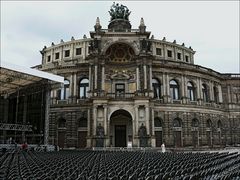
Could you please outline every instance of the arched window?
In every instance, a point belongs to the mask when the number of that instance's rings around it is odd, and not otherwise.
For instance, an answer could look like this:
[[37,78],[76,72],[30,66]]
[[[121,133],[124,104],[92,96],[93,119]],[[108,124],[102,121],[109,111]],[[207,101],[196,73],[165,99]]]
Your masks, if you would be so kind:
[[156,117],[155,119],[154,117],[154,126],[157,127],[162,127],[162,120],[160,118]]
[[187,85],[188,97],[190,101],[195,101],[195,89],[192,82],[188,82]]
[[208,119],[206,125],[207,128],[211,128],[212,127],[212,123],[210,119]]
[[222,128],[222,124],[220,120],[218,120],[217,124],[217,128]]
[[83,117],[79,119],[78,123],[78,127],[87,127],[87,118]]
[[194,127],[198,127],[199,125],[199,121],[197,119],[193,119],[192,122],[191,126]]
[[208,102],[209,100],[208,93],[208,89],[206,84],[202,84],[202,88],[203,100],[204,102]]
[[215,103],[216,103],[220,102],[218,100],[218,90],[216,86],[214,86],[213,89],[214,99]]
[[66,120],[64,118],[60,118],[58,121],[58,128],[65,128],[66,126]]
[[62,88],[57,91],[57,95],[58,99],[63,100],[68,99],[70,91],[69,88],[70,88],[70,84],[69,80],[64,80],[64,84]]
[[175,118],[173,122],[173,127],[182,127],[181,120],[180,118]]
[[85,78],[81,80],[80,79],[79,86],[79,96],[80,98],[84,98],[88,97],[89,85],[89,80]]
[[179,98],[179,87],[178,83],[174,80],[171,80],[170,83],[170,94],[172,99],[174,100],[178,100]]
[[155,98],[159,99],[161,96],[161,85],[157,79],[153,78],[152,80],[152,84],[154,93],[154,98]]

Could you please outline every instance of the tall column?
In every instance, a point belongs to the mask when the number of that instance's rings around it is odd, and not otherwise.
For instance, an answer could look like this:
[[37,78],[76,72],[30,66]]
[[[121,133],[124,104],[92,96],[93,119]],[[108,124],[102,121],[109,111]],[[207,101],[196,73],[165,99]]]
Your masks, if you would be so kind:
[[223,102],[222,91],[221,85],[218,85],[218,90],[219,94],[218,92],[219,98],[219,103],[222,103]]
[[88,109],[88,116],[87,121],[88,119],[87,123],[88,121],[87,126],[87,135],[90,136],[91,135],[90,133],[91,125],[90,119],[91,120],[90,114],[91,116],[90,109]]
[[89,89],[91,93],[89,93],[89,97],[93,96],[92,95],[91,92],[92,94],[93,87],[92,74],[92,67],[90,63],[89,68]]
[[154,126],[155,128],[154,123],[154,109],[151,110],[152,118],[152,135],[154,136],[155,135],[155,131]]
[[105,88],[105,68],[106,67],[102,66],[102,89],[104,92]]
[[95,79],[94,85],[94,89],[97,89],[97,65],[95,65],[95,75],[94,79]]
[[136,72],[136,85],[137,91],[140,90],[140,86],[139,77],[139,67],[137,65]]
[[87,121],[88,119],[87,124],[87,146],[89,149],[92,145],[91,140],[91,131],[90,133],[91,129],[91,121],[90,123],[91,119],[91,113],[89,108],[88,111],[88,116]]
[[83,44],[83,49],[82,50],[83,54],[82,55],[84,60],[85,60],[87,52],[87,47],[89,46],[85,44],[88,42],[84,41]]
[[186,79],[185,75],[182,75],[181,78],[181,89],[182,103],[184,103],[184,105],[187,101],[187,96],[185,91],[186,87],[186,84],[185,77]]
[[97,120],[97,115],[96,117],[97,113],[97,106],[94,106],[93,109],[93,133],[94,137],[96,134]]
[[156,139],[155,135],[154,122],[154,109],[151,109],[151,114],[152,122],[151,127],[152,125],[152,130],[151,135],[152,133],[151,140],[151,145],[152,147],[156,147]]
[[167,72],[165,78],[166,76],[166,83],[165,81],[166,85],[166,93],[169,97],[170,96],[170,92],[169,81],[169,76]]
[[135,121],[136,121],[135,125],[136,123],[135,128],[135,134],[138,135],[138,129],[139,123],[138,125],[139,122],[138,117],[139,119],[138,115],[139,117],[138,106],[135,106]]
[[202,81],[200,77],[199,80],[199,95],[200,99],[203,99],[202,88]]
[[147,73],[146,70],[147,72],[146,65],[143,66],[144,72],[144,89],[147,89]]
[[73,95],[73,75],[71,73],[70,78],[70,82],[69,93],[69,97],[72,97]]
[[162,84],[164,84],[160,87],[162,87],[162,92],[163,94],[161,95],[165,96],[166,94],[166,83],[165,74],[163,71],[162,78],[162,82],[163,80]]
[[186,76],[184,76],[184,90],[185,96],[187,99],[188,94],[187,96],[187,82],[188,84]]
[[211,80],[209,84],[210,92],[210,98],[209,96],[211,102],[212,101],[214,100],[213,87],[213,82]]
[[50,106],[50,90],[48,89],[47,88],[45,93],[46,98],[45,113],[45,121],[44,136],[44,144],[46,145],[48,144],[49,136],[49,118],[50,112],[49,114]]
[[149,84],[150,90],[153,90],[152,83],[152,65],[150,65],[149,68]]
[[147,106],[145,106],[146,120],[146,125],[147,133],[149,136],[150,132],[149,121],[149,107]]
[[228,96],[228,103],[232,103],[231,92],[231,90],[230,87],[231,89],[230,85],[227,85],[227,90],[228,94],[227,92]]
[[184,80],[184,76],[182,74],[181,79],[181,96],[184,97],[185,97],[185,92],[184,91],[185,85],[183,84],[185,84]]
[[105,135],[108,135],[107,122],[107,106],[104,106],[104,129]]
[[196,96],[197,100],[201,98],[200,95],[200,87],[199,78],[197,78],[196,86],[196,90],[197,94]]
[[74,73],[73,84],[73,96],[76,97],[77,95],[76,91],[77,93],[77,79],[76,75],[77,77],[76,73]]

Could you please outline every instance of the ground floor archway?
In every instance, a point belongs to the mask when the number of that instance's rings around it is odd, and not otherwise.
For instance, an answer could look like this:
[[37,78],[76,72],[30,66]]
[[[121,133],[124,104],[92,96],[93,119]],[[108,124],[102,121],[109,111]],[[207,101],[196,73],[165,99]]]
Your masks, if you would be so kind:
[[197,131],[192,131],[192,144],[194,148],[195,146],[195,148],[199,146],[199,132]]
[[174,143],[175,147],[182,147],[182,131],[176,131],[172,132],[174,133]]
[[163,142],[162,131],[155,131],[156,147],[161,147],[161,146]]
[[130,113],[128,111],[124,110],[121,109],[114,112],[112,114],[110,118],[110,146],[117,147],[126,147],[131,144],[132,144],[133,132],[132,117]]
[[60,148],[64,148],[65,146],[65,141],[66,131],[58,131],[58,145]]

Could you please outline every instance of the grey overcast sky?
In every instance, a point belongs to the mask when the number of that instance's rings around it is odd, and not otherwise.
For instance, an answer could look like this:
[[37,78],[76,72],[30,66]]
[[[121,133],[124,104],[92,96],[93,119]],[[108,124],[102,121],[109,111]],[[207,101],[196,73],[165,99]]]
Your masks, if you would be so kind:
[[[131,12],[130,19],[133,28],[138,28],[140,22],[140,18],[143,17],[148,30],[153,34],[156,39],[161,39],[164,37],[171,42],[176,39],[177,43],[182,45],[183,41],[187,47],[191,46],[196,51],[195,58],[195,64],[207,67],[222,73],[240,73],[239,52],[239,1],[162,1],[115,1],[119,3],[127,6]],[[108,11],[113,3],[112,1],[10,1],[1,1],[1,60],[26,67],[30,67],[41,63],[41,56],[39,52],[44,45],[50,46],[53,41],[56,45],[62,39],[65,41],[69,41],[73,35],[77,39],[81,39],[85,33],[89,38],[89,31],[92,31],[97,17],[99,16],[102,28],[107,28],[110,18]]]

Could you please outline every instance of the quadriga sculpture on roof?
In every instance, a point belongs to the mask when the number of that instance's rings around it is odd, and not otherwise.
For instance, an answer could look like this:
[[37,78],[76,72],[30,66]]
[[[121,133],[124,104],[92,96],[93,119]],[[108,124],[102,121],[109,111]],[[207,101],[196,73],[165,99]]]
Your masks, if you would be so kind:
[[129,9],[125,6],[121,4],[120,6],[117,2],[116,5],[114,1],[113,5],[112,5],[110,10],[109,13],[111,17],[111,21],[115,19],[122,19],[129,20],[129,16],[131,12],[130,13]]

